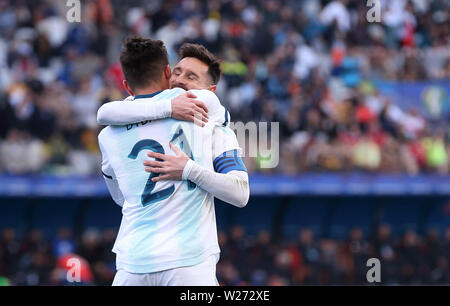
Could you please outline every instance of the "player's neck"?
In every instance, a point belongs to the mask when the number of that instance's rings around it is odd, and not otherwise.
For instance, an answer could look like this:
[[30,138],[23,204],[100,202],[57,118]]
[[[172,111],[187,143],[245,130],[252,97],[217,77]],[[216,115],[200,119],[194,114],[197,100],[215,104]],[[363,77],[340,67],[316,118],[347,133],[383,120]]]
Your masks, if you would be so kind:
[[166,87],[160,84],[156,84],[148,87],[144,89],[137,89],[134,94],[135,94],[134,96],[148,95],[153,94],[156,92],[162,91],[168,89],[168,87]]

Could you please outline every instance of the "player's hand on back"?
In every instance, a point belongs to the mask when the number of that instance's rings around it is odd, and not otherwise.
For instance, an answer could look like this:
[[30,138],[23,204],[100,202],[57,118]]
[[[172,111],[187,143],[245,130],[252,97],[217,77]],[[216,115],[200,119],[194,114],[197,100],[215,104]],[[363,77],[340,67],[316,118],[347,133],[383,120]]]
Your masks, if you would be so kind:
[[181,180],[184,168],[189,159],[189,157],[177,146],[171,143],[170,142],[170,146],[172,150],[177,155],[175,156],[168,155],[157,153],[152,151],[148,153],[148,157],[155,158],[155,161],[144,161],[145,171],[152,173],[159,174],[159,176],[152,178],[152,181],[155,182],[166,180]]
[[208,109],[202,101],[195,100],[196,96],[191,92],[187,92],[182,94],[175,98],[171,100],[172,109],[172,113],[171,117],[178,120],[193,122],[195,124],[203,127],[208,121]]

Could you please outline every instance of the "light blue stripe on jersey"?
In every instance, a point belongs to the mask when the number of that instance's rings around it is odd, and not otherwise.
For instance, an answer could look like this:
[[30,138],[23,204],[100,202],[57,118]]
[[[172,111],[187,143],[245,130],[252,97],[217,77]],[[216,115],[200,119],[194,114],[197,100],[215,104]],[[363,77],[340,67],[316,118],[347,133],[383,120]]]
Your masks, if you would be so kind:
[[[202,240],[199,236],[199,226],[202,219],[202,210],[206,196],[206,192],[196,186],[196,190],[187,191],[187,184],[183,184],[180,188],[182,188],[184,193],[186,193],[185,201],[186,205],[184,205],[182,214],[183,218],[179,219],[177,226],[178,230],[178,239],[180,248],[180,257],[185,258],[194,258],[202,248]],[[191,240],[196,235],[198,239]]]
[[[122,162],[117,164],[122,168],[121,171],[124,175],[133,175],[133,180],[124,180],[128,183],[126,189],[133,191],[132,202],[123,207],[123,213],[130,219],[134,220],[128,224],[127,230],[135,233],[132,235],[128,236],[130,249],[127,252],[126,263],[120,261],[120,255],[117,256],[117,268],[125,267],[129,267],[128,263],[136,263],[136,266],[142,266],[141,258],[145,258],[147,251],[156,243],[154,235],[151,235],[152,231],[140,230],[142,228],[158,228],[158,220],[154,218],[149,218],[145,216],[152,211],[157,210],[157,204],[143,208],[142,203],[142,195],[150,175],[144,171],[143,165],[142,172],[133,171],[136,167],[135,165],[141,166],[143,161],[147,159],[146,155],[146,151],[139,152],[138,157],[134,160],[127,158],[135,144],[141,139],[150,138],[150,135],[141,135],[140,128],[134,128],[126,131],[127,137],[122,137],[122,143],[116,142],[116,152],[120,153],[117,155],[126,157]],[[159,99],[161,94],[156,96],[152,95],[136,96],[132,103],[151,103]],[[145,271],[158,269],[157,265],[146,262]],[[123,133],[126,127],[123,126],[119,127],[111,127],[116,134]],[[153,101],[144,101],[140,99],[152,98]],[[136,209],[141,212],[137,215],[133,214]],[[140,247],[145,244],[145,248]]]
[[[141,208],[142,202],[141,195],[145,188],[149,175],[149,174],[144,171],[140,172],[131,171],[136,165],[141,166],[144,159],[146,159],[145,155],[145,151],[140,152],[136,160],[129,159],[128,156],[137,141],[141,138],[138,129],[127,130],[127,137],[122,139],[125,142],[116,142],[116,152],[118,152],[120,156],[126,157],[124,161],[118,164],[121,168],[120,172],[124,175],[133,175],[133,180],[125,180],[128,184],[124,188],[133,192],[132,201],[123,207],[122,212],[129,217],[135,217],[133,214],[129,215],[129,211],[136,209],[137,205],[139,210],[147,211],[155,207]],[[151,227],[157,227],[157,220],[151,221],[142,214],[137,217],[135,222],[129,224],[128,231],[132,231],[140,234],[132,235],[133,239],[129,241],[130,246],[134,246],[127,252],[128,256],[127,261],[132,262],[139,262],[139,258],[143,256],[140,248],[141,242],[145,242],[146,246],[151,246],[154,242],[153,236],[148,234],[146,231],[139,231],[140,226]],[[113,131],[117,133],[123,133],[123,130],[127,128],[122,126],[123,127],[113,127]],[[119,259],[118,261],[117,267],[120,268]],[[154,266],[149,268],[155,269],[157,267]]]
[[[160,263],[148,264],[147,262],[144,264],[140,263],[140,258],[145,257],[145,253],[151,248],[152,242],[155,238],[151,235],[149,235],[147,231],[143,231],[142,237],[137,239],[139,241],[134,241],[132,245],[136,245],[136,255],[134,259],[132,255],[134,252],[130,252],[130,262],[137,263],[136,267],[137,266],[143,269],[142,272],[157,270],[161,269]],[[185,91],[181,89],[176,90],[164,91],[152,97],[152,101],[139,101],[139,96],[135,103],[151,103],[155,101],[159,101],[165,99],[173,99]],[[156,203],[158,204],[147,206],[146,212],[141,216],[142,218],[140,222],[136,224],[135,229],[142,227],[158,227],[158,220],[153,218],[154,222],[148,223],[148,218],[145,218],[145,214],[149,213],[153,210],[157,210],[160,203]],[[169,130],[171,125],[171,120],[164,120],[159,122],[165,126],[164,130]],[[140,248],[141,245],[146,245],[148,248]],[[147,177],[146,181],[147,181],[149,174],[143,171]],[[159,243],[159,241],[155,241],[155,243]],[[151,138],[150,134],[148,138]],[[137,138],[143,138],[142,136]],[[177,249],[183,249],[180,247]]]

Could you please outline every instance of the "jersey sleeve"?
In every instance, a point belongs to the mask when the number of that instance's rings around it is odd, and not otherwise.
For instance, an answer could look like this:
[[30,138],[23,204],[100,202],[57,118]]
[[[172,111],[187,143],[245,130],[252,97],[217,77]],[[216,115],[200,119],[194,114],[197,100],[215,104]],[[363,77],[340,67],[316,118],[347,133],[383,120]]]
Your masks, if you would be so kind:
[[124,203],[124,197],[119,187],[119,185],[113,169],[112,167],[106,150],[102,143],[102,133],[100,133],[98,141],[101,153],[102,153],[102,158],[101,171],[108,189],[112,197],[116,204],[122,207]]
[[98,138],[98,142],[102,157],[101,169],[102,173],[105,178],[114,179],[116,179],[113,168],[112,167],[110,161],[108,157],[108,154],[105,147],[103,143],[104,135],[103,131],[99,134]]
[[183,170],[182,179],[191,181],[215,197],[225,202],[241,208],[247,205],[249,199],[250,191],[248,173],[241,171],[231,171],[220,173],[205,168],[191,160],[189,160]]
[[227,173],[234,170],[247,172],[245,165],[242,160],[242,151],[238,143],[237,138],[233,131],[227,126],[216,126],[213,131],[212,143],[213,151],[213,158],[214,156],[213,164],[215,172],[220,173]]
[[149,103],[141,103],[130,101],[127,99],[124,101],[115,101],[103,104],[99,109],[97,113],[97,122],[101,125],[123,125],[141,122],[147,120],[154,120],[166,118],[171,118],[171,100],[167,99],[152,101]]
[[237,140],[235,133],[227,126],[216,126],[213,131],[212,140],[212,153],[214,158],[215,158],[221,155],[225,152],[236,150],[240,153],[242,153],[242,151]]

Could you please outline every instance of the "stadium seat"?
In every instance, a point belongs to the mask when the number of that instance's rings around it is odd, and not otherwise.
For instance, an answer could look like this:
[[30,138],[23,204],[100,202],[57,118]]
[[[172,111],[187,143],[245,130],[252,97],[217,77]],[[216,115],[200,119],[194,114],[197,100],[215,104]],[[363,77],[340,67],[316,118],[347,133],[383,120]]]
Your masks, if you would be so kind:
[[241,225],[245,229],[245,233],[255,237],[262,229],[271,231],[273,226],[274,217],[279,199],[272,197],[267,197],[263,198],[251,198],[245,208],[237,208],[231,205],[215,199],[216,213],[216,217],[219,230],[228,230],[232,225],[237,224]]
[[323,233],[325,219],[328,209],[328,200],[321,198],[311,198],[294,198],[286,210],[284,217],[284,227],[283,234],[288,239],[297,239],[300,229],[308,227],[314,232],[315,237],[321,236]]
[[70,229],[74,228],[79,206],[79,199],[41,199],[34,204],[31,225],[32,228],[40,229],[43,233],[45,237],[50,238],[54,237],[57,233],[59,228],[65,227]]
[[395,235],[399,235],[403,234],[407,230],[411,230],[418,231],[420,227],[419,225],[420,223],[422,211],[422,200],[418,199],[413,199],[405,197],[400,197],[393,200],[391,199],[382,203],[383,205],[381,209],[380,222],[385,223],[391,225],[392,233]]
[[441,201],[437,201],[436,203],[430,203],[431,207],[428,217],[426,222],[427,228],[434,228],[438,230],[442,236],[445,229],[450,226],[450,201],[446,200]]
[[230,227],[231,226],[230,222],[230,214],[232,213],[232,209],[231,205],[227,204],[222,201],[215,199],[215,206],[216,218],[217,230],[220,231],[227,231]]
[[2,230],[9,227],[13,228],[17,231],[21,231],[25,225],[25,218],[27,206],[29,202],[27,199],[20,199],[10,198],[8,199],[2,199],[0,202],[1,207],[0,220],[0,230]]
[[90,228],[101,228],[99,229],[112,228],[119,229],[122,216],[121,208],[117,205],[110,199],[93,199],[89,204],[85,212],[83,225],[85,229]]
[[369,234],[373,221],[376,199],[363,197],[365,198],[344,198],[335,201],[335,205],[332,207],[332,211],[329,230],[329,234],[331,238],[343,239],[347,238],[349,233],[352,228],[357,227],[361,228],[365,237]]

